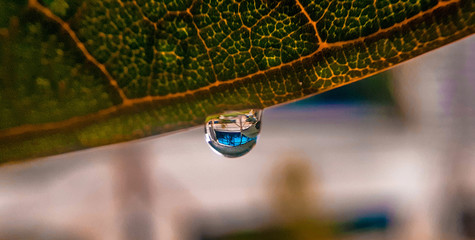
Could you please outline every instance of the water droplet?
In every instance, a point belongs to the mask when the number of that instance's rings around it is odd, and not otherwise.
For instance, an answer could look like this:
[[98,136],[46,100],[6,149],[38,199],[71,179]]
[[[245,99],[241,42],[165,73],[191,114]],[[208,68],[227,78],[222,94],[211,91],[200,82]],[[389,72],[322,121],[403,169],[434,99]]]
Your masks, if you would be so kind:
[[260,133],[262,110],[258,109],[252,109],[250,110],[235,112],[229,112],[215,116],[208,117],[205,126],[205,138],[211,149],[216,152],[226,157],[239,157],[249,152],[253,148],[256,143],[258,134]]

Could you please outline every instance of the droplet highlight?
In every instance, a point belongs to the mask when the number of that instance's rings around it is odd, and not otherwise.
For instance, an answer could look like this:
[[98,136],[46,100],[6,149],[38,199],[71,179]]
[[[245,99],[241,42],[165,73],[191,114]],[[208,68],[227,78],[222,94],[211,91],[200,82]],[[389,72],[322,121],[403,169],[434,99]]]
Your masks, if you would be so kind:
[[208,117],[205,126],[205,139],[212,150],[221,155],[232,158],[242,156],[249,152],[256,144],[258,135],[260,133],[261,125],[262,110],[258,109],[252,109],[244,111],[229,112],[222,114]]

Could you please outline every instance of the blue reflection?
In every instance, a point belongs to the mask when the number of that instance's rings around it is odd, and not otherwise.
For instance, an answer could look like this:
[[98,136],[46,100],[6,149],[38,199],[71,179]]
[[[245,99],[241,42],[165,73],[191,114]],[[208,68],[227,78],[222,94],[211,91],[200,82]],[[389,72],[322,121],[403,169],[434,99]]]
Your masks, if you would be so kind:
[[244,135],[240,132],[226,132],[215,130],[215,134],[218,142],[225,145],[230,146],[238,146],[257,139],[257,137],[251,138]]

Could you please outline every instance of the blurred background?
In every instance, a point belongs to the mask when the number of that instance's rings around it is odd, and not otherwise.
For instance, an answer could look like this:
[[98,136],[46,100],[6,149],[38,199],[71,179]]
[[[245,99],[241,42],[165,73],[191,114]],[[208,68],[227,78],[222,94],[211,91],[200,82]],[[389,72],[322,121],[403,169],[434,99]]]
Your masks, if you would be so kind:
[[202,127],[170,135],[56,156],[21,165],[3,166],[0,170],[0,239],[182,239],[199,240],[210,239],[403,239],[407,240],[444,239],[475,239],[475,38],[471,37],[426,54],[383,73],[344,87],[297,102],[264,110],[262,132],[254,149],[243,158],[229,159],[216,155],[206,145]]

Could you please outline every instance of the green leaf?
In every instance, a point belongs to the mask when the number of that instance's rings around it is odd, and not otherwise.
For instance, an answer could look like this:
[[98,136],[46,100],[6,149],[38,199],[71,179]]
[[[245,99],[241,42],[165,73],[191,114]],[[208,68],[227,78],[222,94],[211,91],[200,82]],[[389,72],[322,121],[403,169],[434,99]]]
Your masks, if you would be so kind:
[[470,35],[475,31],[473,0],[381,0],[371,1],[287,0],[283,1],[191,0],[158,1],[154,0],[0,0],[0,159],[2,163],[54,154],[146,137],[202,124],[207,116],[228,110],[266,107],[336,88],[374,74],[428,51]]

